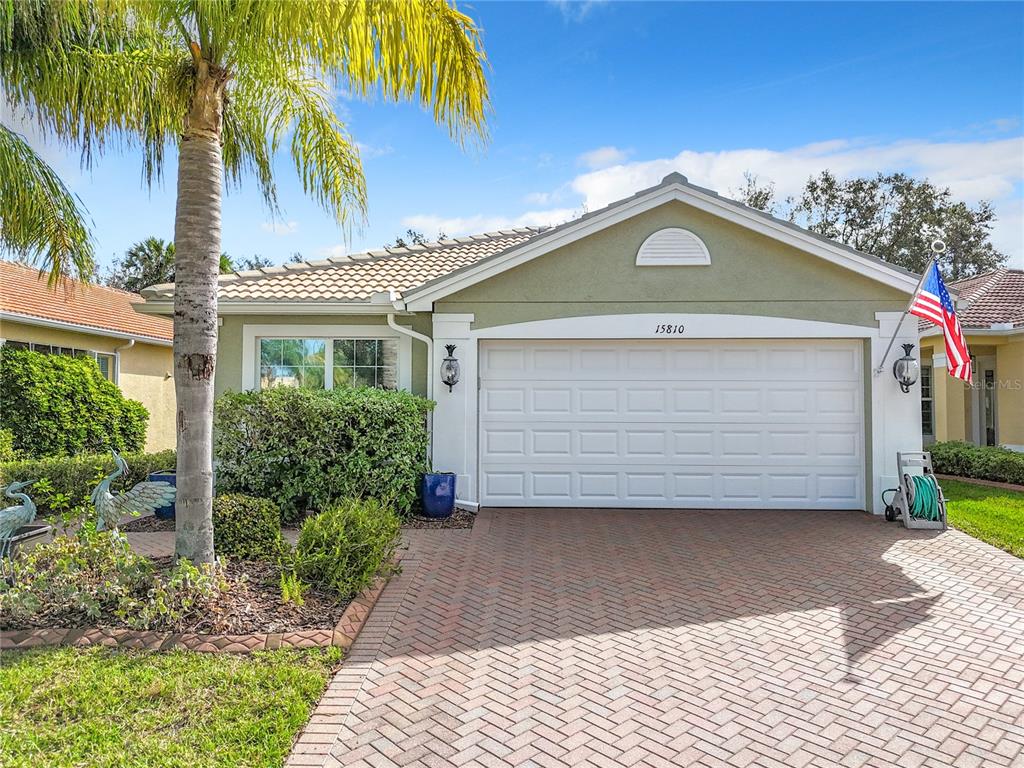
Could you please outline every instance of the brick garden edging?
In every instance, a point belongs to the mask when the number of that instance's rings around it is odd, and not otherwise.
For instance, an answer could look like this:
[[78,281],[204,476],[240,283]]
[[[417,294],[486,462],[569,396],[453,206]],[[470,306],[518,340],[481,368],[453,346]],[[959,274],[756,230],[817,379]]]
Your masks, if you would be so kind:
[[378,577],[372,585],[361,592],[351,601],[333,629],[306,630],[275,633],[229,634],[178,633],[111,628],[55,628],[0,631],[0,650],[6,651],[51,646],[76,646],[83,647],[93,645],[150,650],[184,649],[202,652],[246,653],[259,650],[283,648],[304,648],[338,646],[348,651],[366,622],[373,607],[390,578],[389,575]]
[[967,483],[987,486],[1020,492],[1024,492],[1024,485],[989,480],[976,478],[972,478],[936,473],[936,477],[941,480],[949,480]]

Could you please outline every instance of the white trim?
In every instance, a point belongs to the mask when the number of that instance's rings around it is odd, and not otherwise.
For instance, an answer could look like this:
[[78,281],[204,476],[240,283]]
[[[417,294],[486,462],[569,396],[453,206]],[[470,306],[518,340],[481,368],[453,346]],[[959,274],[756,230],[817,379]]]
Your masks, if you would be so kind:
[[134,334],[91,326],[49,319],[7,311],[0,311],[0,320],[4,320],[42,327],[76,332],[112,338],[129,340],[159,346],[171,347],[173,343],[171,340],[165,340],[138,334]]
[[[258,358],[256,352],[256,343],[258,338],[301,338],[334,339],[396,338],[399,344],[397,380],[399,388],[408,391],[411,387],[412,350],[410,337],[397,333],[386,325],[331,325],[309,324],[244,324],[242,330],[242,359],[241,386],[244,391],[258,389]],[[325,389],[331,377],[325,374]],[[333,374],[333,365],[325,368]]]
[[654,232],[643,241],[638,249],[635,262],[635,266],[705,266],[711,263],[710,253],[702,239],[690,230],[679,227],[665,227]]
[[[1008,328],[978,328],[962,327],[963,336],[1001,336],[1024,335],[1024,327]],[[930,329],[921,333],[921,339],[942,338],[943,332],[936,326],[931,326],[934,330]]]
[[689,185],[674,182],[653,189],[646,193],[616,204],[555,231],[548,236],[542,235],[506,252],[427,283],[404,294],[406,306],[412,311],[431,310],[435,301],[644,212],[673,201],[681,202],[817,256],[911,295],[918,284],[918,277],[897,270],[886,264],[860,256],[837,244],[828,243],[808,233],[761,215],[735,203],[698,190]]

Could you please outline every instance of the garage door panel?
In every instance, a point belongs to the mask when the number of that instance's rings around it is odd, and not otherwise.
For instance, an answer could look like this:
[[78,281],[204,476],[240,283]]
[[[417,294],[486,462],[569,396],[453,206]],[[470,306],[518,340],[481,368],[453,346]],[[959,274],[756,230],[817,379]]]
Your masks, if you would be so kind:
[[662,341],[484,342],[481,351],[480,439],[481,497],[484,504],[573,506],[808,507],[863,508],[864,457],[861,352],[860,342],[811,340],[739,342]]

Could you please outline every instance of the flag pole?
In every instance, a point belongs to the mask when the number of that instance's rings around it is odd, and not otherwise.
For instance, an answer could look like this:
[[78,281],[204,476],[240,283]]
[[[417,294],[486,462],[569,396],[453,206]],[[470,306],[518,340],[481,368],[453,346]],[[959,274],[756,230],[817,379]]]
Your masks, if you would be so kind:
[[932,261],[924,271],[910,299],[895,328],[880,362],[874,373],[879,376],[884,370],[885,363],[899,333],[900,329],[927,277],[929,269],[933,268],[938,269],[938,256],[946,250],[946,246],[942,238],[945,233],[941,228],[936,227],[925,230],[935,235],[931,243]]

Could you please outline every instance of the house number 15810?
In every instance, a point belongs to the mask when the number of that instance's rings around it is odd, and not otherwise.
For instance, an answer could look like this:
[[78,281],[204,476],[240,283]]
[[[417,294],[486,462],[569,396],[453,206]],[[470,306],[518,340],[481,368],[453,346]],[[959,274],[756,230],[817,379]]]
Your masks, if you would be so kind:
[[666,334],[682,334],[685,330],[685,326],[681,324],[660,324],[656,326],[655,334],[665,335]]

